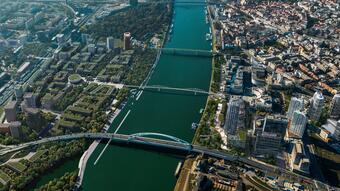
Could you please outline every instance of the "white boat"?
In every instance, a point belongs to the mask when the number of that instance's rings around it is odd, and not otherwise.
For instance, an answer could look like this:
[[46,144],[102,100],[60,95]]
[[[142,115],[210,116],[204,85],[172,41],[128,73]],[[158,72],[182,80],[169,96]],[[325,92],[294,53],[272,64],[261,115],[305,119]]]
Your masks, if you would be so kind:
[[191,126],[191,128],[195,130],[198,126],[198,124],[193,122]]
[[212,35],[209,33],[207,33],[206,36],[206,40],[208,41],[212,40]]

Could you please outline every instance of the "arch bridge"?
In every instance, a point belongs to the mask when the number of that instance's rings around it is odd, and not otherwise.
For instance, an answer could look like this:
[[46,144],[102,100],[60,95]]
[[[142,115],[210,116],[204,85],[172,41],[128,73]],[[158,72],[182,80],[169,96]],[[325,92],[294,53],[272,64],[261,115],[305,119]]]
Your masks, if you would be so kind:
[[[264,171],[279,174],[283,173],[289,176],[301,177],[306,178],[306,177],[282,168],[265,164],[246,158],[229,154],[222,151],[214,150],[204,147],[198,145],[194,145],[189,143],[188,142],[173,136],[159,133],[147,132],[128,135],[109,133],[78,133],[74,134],[51,137],[45,138],[39,140],[16,145],[8,145],[0,150],[0,156],[29,147],[50,142],[59,141],[64,141],[78,139],[110,139],[114,143],[123,142],[149,146],[177,150],[175,151],[188,152],[194,154],[203,154],[203,155],[225,160],[232,162],[236,162],[248,165]],[[169,139],[169,140],[150,138],[150,136],[152,137],[154,136]]]
[[106,139],[114,141],[112,142],[135,143],[141,145],[149,145],[158,147],[167,148],[178,150],[185,150],[190,152],[192,149],[192,145],[188,142],[179,138],[173,136],[160,133],[146,132],[138,133],[129,135],[112,133],[78,133],[51,137],[40,139],[39,140],[25,143],[16,145],[11,145],[7,146],[3,149],[0,150],[0,156],[5,154],[23,149],[29,147],[50,142],[60,141],[64,141],[78,139]]
[[177,143],[185,145],[189,147],[191,146],[191,143],[188,142],[179,138],[169,135],[160,133],[146,132],[142,132],[144,133],[139,133],[131,134],[129,138],[129,140],[131,140],[141,137],[159,137],[169,139],[172,141],[177,142]]

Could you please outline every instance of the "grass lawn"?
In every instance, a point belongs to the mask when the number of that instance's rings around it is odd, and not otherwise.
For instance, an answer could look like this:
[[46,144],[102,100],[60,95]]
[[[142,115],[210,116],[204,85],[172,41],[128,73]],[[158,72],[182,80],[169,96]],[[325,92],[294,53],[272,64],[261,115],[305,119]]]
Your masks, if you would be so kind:
[[10,162],[6,164],[12,169],[16,171],[21,173],[22,172],[27,168],[26,166],[19,162]]
[[46,153],[46,150],[40,150],[36,152],[29,160],[30,162],[34,162],[35,161],[39,158],[44,154]]
[[69,79],[72,80],[80,80],[81,78],[79,74],[73,74],[69,76]]
[[11,179],[8,175],[1,170],[0,171],[0,179],[2,179],[1,183],[2,182],[5,182],[6,183],[10,181]]

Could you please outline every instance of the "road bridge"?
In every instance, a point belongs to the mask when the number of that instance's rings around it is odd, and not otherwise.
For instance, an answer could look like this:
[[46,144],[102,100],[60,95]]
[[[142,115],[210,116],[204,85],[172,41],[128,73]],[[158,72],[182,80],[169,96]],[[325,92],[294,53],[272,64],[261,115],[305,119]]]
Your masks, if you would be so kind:
[[200,6],[205,5],[219,5],[220,3],[209,1],[196,1],[184,0],[186,1],[182,0],[177,0],[171,1],[172,0],[168,1],[161,1],[158,3],[173,3],[173,2],[177,5],[202,5]]
[[[116,2],[118,1],[108,0],[18,0],[16,1],[27,2],[31,2],[50,3],[85,3],[104,4],[120,4]],[[185,0],[187,1],[169,0],[163,1],[159,0],[161,1],[149,2],[141,2],[138,4],[157,4],[155,3],[161,4],[176,3],[176,5],[218,5],[218,3],[214,2],[206,1],[202,2],[194,1]]]
[[[208,148],[197,145],[194,145],[187,142],[178,138],[172,136],[159,133],[154,133],[149,132],[145,133],[138,133],[129,135],[109,133],[81,133],[66,135],[45,138],[35,141],[25,143],[17,145],[10,145],[5,148],[0,150],[0,156],[29,147],[50,142],[57,141],[64,141],[78,139],[91,139],[100,140],[102,139],[111,140],[111,143],[114,144],[132,147],[144,146],[158,151],[163,152],[168,149],[174,150],[176,153],[185,155],[192,154],[200,154],[211,157],[228,161],[234,163],[247,165],[258,169],[268,173],[268,172],[273,173],[279,176],[284,176],[297,179],[295,180],[303,180],[314,181],[314,180],[279,167],[260,162],[243,157],[236,156],[217,150],[208,149]],[[321,182],[318,183],[322,184]]]
[[212,57],[217,55],[221,55],[222,54],[218,52],[213,50],[206,50],[194,49],[176,48],[156,48],[156,49],[161,51],[164,54],[176,55],[189,56],[209,57]]
[[183,92],[194,93],[194,95],[216,95],[216,93],[211,92],[196,88],[182,88],[172,87],[157,85],[148,85],[144,86],[128,85],[124,85],[124,87],[132,89],[147,90],[151,90],[160,91],[165,90],[176,91]]

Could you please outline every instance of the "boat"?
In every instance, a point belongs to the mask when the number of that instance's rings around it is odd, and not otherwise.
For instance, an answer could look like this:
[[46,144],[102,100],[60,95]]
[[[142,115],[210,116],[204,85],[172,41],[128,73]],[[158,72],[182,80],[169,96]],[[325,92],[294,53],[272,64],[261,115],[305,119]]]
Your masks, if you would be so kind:
[[209,33],[207,33],[206,36],[206,40],[208,41],[212,40],[212,35]]
[[209,33],[207,33],[206,36],[206,40],[208,41],[212,40],[212,35]]
[[203,113],[204,109],[202,107],[199,112],[201,115]]
[[174,25],[172,24],[171,24],[169,32],[169,34],[171,34],[173,30]]
[[191,126],[191,127],[194,131],[198,126],[198,124],[193,122]]
[[179,175],[182,167],[183,163],[180,161],[177,166],[175,172],[175,174],[174,174],[177,179]]

